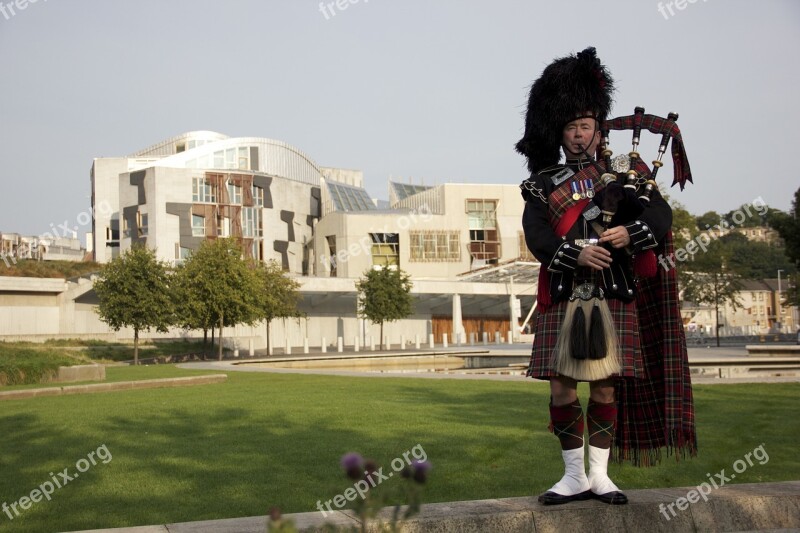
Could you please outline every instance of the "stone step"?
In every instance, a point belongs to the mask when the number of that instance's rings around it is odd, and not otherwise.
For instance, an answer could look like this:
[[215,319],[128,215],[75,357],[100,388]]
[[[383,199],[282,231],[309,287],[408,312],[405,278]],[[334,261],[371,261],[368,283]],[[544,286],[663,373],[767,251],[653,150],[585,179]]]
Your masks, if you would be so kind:
[[[400,532],[536,533],[618,531],[687,532],[704,531],[731,532],[756,531],[800,531],[800,481],[783,482],[729,485],[712,490],[704,497],[693,487],[635,490],[625,491],[629,498],[628,505],[611,506],[592,500],[557,506],[542,506],[535,497],[525,497],[426,504],[420,513],[403,524]],[[94,530],[90,533],[112,532],[123,533],[264,533],[267,529],[267,517],[253,517],[115,529]],[[337,511],[324,518],[319,511],[286,515],[283,520],[291,520],[301,532],[321,531],[326,524],[349,527],[361,525],[352,511]],[[382,513],[387,518],[393,510],[387,507]]]

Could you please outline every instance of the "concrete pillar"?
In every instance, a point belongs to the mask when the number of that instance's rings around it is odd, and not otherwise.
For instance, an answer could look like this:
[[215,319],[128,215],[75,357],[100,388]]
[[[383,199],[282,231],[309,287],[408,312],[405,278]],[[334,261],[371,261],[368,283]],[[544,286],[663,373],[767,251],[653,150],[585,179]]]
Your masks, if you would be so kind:
[[420,349],[420,339],[419,334],[416,334],[415,337],[415,349],[418,350]]
[[405,350],[406,348],[406,340],[404,335],[401,335],[400,340],[400,350]]
[[430,335],[429,333],[429,346],[432,350],[435,346],[434,337],[434,334],[431,333]]
[[371,351],[375,351],[375,341],[373,336],[369,336],[370,348]]
[[482,335],[483,339],[483,343],[484,345],[488,345],[488,332],[486,332],[484,331]]
[[496,330],[495,335],[495,344],[501,344],[502,341],[500,332]]
[[359,352],[359,340],[358,336],[355,336],[354,339],[354,350],[355,352]]
[[308,354],[309,352],[309,348],[308,337],[304,338],[303,351],[304,354]]
[[327,346],[325,337],[322,337],[321,342],[321,352],[323,353],[327,353]]
[[514,343],[513,330],[510,330],[509,329],[507,341],[508,339],[508,344],[512,344]]
[[288,338],[286,338],[285,341],[285,347],[284,354],[286,355],[290,355],[291,353],[291,346],[290,342]]
[[343,352],[343,339],[341,336],[337,338],[337,350],[339,353]]
[[384,337],[384,348],[387,350],[391,350],[391,344],[390,344],[388,335]]
[[509,279],[509,286],[510,324],[510,328],[512,332],[508,340],[509,344],[512,344],[515,334],[518,329],[518,312],[517,307],[518,303],[515,296],[514,285],[514,276],[512,275]]
[[[463,323],[461,300],[460,294],[453,294],[452,305],[452,339],[460,339],[460,335],[464,333],[465,331]],[[460,341],[456,341],[458,342],[460,345]]]
[[444,348],[447,348],[448,346],[448,337],[446,333],[444,333],[443,336],[443,342],[442,344]]
[[248,347],[248,353],[250,357],[253,357],[254,355],[254,341],[252,338],[249,340]]

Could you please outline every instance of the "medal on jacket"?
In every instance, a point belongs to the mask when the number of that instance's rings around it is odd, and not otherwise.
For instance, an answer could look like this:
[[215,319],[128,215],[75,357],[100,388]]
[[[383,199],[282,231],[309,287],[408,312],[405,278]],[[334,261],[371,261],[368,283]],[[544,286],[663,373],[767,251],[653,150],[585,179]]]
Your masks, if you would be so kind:
[[577,201],[581,199],[582,197],[580,192],[579,191],[579,186],[577,182],[573,180],[570,185],[573,193],[572,196],[573,200]]
[[585,181],[584,179],[586,192],[586,197],[592,199],[595,195],[595,193],[591,179],[586,179]]

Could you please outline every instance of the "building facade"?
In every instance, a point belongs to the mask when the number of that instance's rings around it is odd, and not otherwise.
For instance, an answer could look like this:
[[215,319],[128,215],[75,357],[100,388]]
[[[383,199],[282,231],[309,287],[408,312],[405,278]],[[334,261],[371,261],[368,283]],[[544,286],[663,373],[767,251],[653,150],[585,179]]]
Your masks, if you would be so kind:
[[[301,284],[302,308],[308,319],[275,324],[275,338],[285,337],[295,347],[313,332],[309,341],[334,343],[341,336],[346,344],[366,342],[372,327],[357,316],[356,282],[368,269],[383,266],[404,269],[412,278],[416,300],[414,317],[388,327],[390,342],[428,340],[432,334],[439,343],[446,336],[466,342],[469,334],[508,338],[508,334],[531,309],[535,298],[533,281],[539,267],[527,251],[521,231],[522,200],[517,185],[446,184],[433,187],[389,182],[389,202],[372,199],[364,188],[363,175],[359,170],[322,167],[301,150],[281,141],[257,137],[232,138],[216,132],[194,131],[167,139],[125,157],[98,158],[93,161],[91,177],[94,213],[93,248],[96,261],[106,263],[138,242],[154,249],[159,260],[176,264],[188,257],[206,238],[237,237],[249,257],[261,261],[275,260]],[[230,334],[252,338],[260,347],[263,328],[238,329]]]

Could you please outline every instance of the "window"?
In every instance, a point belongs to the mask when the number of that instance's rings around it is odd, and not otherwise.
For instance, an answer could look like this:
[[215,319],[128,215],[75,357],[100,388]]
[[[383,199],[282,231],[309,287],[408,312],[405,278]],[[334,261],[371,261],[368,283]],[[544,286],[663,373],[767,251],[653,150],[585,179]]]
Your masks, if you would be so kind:
[[254,205],[258,207],[264,207],[264,189],[260,187],[253,185],[252,188],[252,193]]
[[497,200],[467,200],[466,210],[468,217],[470,230],[496,229],[496,219],[495,215],[497,206]]
[[399,235],[387,233],[371,233],[370,236],[372,243],[371,253],[373,260],[373,265],[386,266],[399,265]]
[[138,236],[146,236],[148,233],[148,215],[137,210],[137,222]]
[[249,169],[249,149],[246,147],[238,147],[238,169]]
[[216,203],[217,199],[216,191],[211,181],[204,177],[193,177],[192,194],[192,200],[196,203]]
[[226,217],[219,213],[216,218],[217,228],[217,237],[227,237],[231,235],[230,218]]
[[326,236],[326,240],[328,245],[329,253],[330,277],[337,277],[336,239],[336,236]]
[[110,222],[110,226],[106,228],[106,241],[118,241],[120,238],[119,224],[119,220],[112,219]]
[[410,260],[416,262],[428,261],[451,262],[455,262],[460,261],[460,240],[458,231],[412,231],[409,233],[410,243]]
[[129,226],[129,222],[127,218],[123,217],[123,237],[127,238],[131,237],[131,230]]
[[261,221],[261,208],[250,208],[246,207],[242,209],[242,236],[251,238],[263,236]]
[[251,249],[253,258],[259,261],[264,261],[263,250],[263,241],[257,240],[252,243]]
[[468,247],[474,266],[476,260],[484,264],[496,264],[501,255],[500,241],[496,221],[497,200],[466,200],[466,210],[468,219],[470,242]]
[[196,237],[205,237],[206,233],[205,222],[205,217],[198,215],[192,215],[192,235]]
[[229,202],[231,204],[238,205],[242,205],[242,189],[240,185],[236,185],[229,181],[227,186],[228,190]]
[[181,247],[179,243],[175,242],[175,259],[181,261],[186,260],[191,254],[192,250],[189,248]]
[[525,239],[524,232],[519,230],[518,234],[519,250],[519,259],[525,261],[536,261],[535,257],[531,253],[527,246]]

